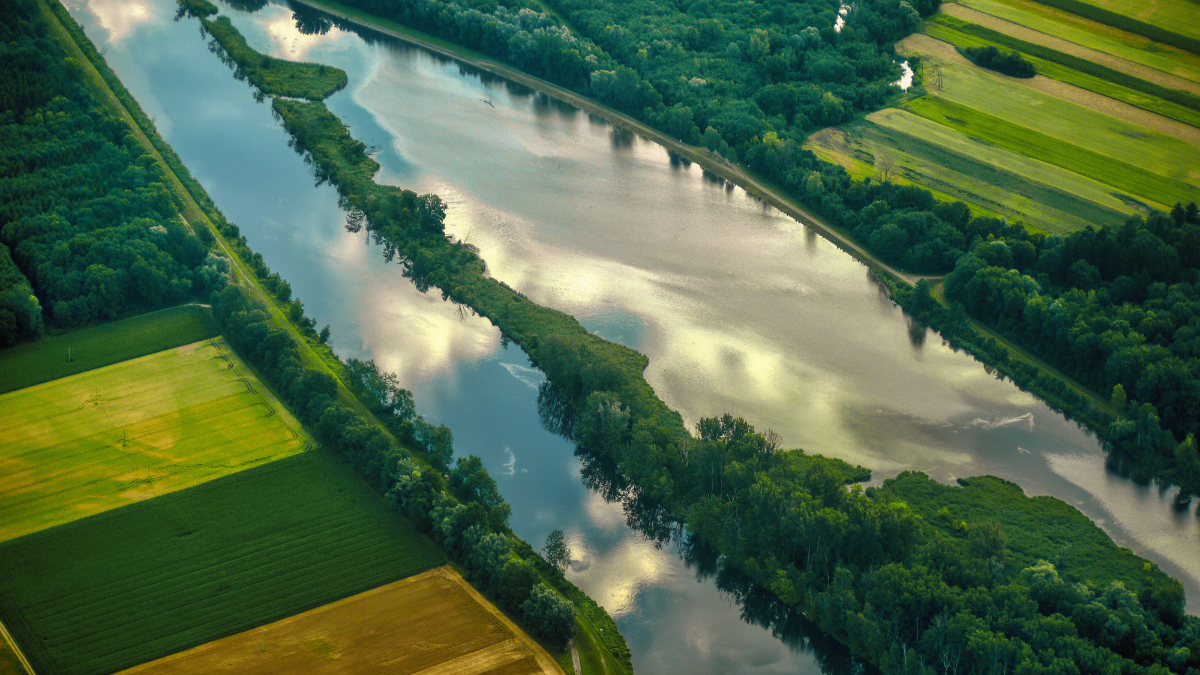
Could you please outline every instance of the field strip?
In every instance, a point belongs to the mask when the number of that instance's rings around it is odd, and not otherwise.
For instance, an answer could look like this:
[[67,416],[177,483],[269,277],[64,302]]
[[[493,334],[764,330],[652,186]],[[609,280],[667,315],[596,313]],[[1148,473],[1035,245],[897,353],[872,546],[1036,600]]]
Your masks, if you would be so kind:
[[384,672],[397,675],[524,675],[563,675],[555,661],[473,589],[451,567],[443,566],[265,625],[122,671],[121,675],[198,675],[224,670],[253,675],[302,672],[311,675],[373,673]]
[[1014,221],[1020,221],[1049,233],[1066,234],[1089,225],[1118,224],[1145,207],[1135,198],[1115,192],[1113,188],[1062,168],[997,146],[979,142],[952,129],[902,110],[887,109],[871,115],[865,120],[814,134],[808,142],[838,154],[849,154],[867,165],[873,164],[876,156],[892,157],[897,166],[897,174],[906,180],[971,203]]
[[1066,40],[974,8],[955,3],[941,5],[941,11],[949,15],[1011,36],[1015,38],[1079,57],[1154,83],[1200,95],[1200,82],[1196,82],[1174,74]]
[[876,125],[901,132],[977,161],[995,166],[1035,183],[1040,183],[1119,213],[1130,214],[1137,212],[1128,202],[1114,195],[1112,186],[1046,162],[1023,155],[996,145],[980,142],[943,125],[903,110],[889,108],[868,115],[866,120]]
[[306,450],[315,445],[300,426],[236,356],[228,353],[222,338],[214,338],[1,394],[0,400],[0,542],[9,539],[193,485]]
[[[1040,74],[1028,79],[1013,78],[997,73],[996,77],[1049,95],[1094,111],[1195,145],[1200,153],[1200,128],[1172,119],[1114,99]],[[961,55],[953,45],[925,34],[914,34],[897,45],[927,55],[931,55],[967,68],[976,67]]]
[[[196,485],[0,543],[0,612],[38,671],[63,675],[92,675],[125,669],[323,606],[444,564],[444,553],[395,513],[346,464],[324,452],[304,452]],[[495,629],[479,631],[478,621],[441,640],[452,645],[472,643],[476,649],[512,637],[481,610],[473,610]],[[409,608],[404,615],[434,626],[445,611],[430,599]],[[394,617],[392,602],[379,608]]]
[[[922,35],[915,35],[901,43],[905,50],[925,56],[924,70],[937,69],[939,73],[927,84],[932,96],[975,111],[970,115],[984,114],[1000,123],[1057,140],[1092,155],[1107,157],[1111,165],[1094,167],[1102,174],[1115,174],[1120,162],[1146,176],[1157,176],[1149,192],[1139,192],[1141,196],[1166,204],[1193,201],[1200,187],[1200,167],[1197,163],[1198,149],[1196,145],[1050,95],[1025,86],[1015,79],[974,66],[947,44]],[[1113,175],[1113,179],[1100,179],[1114,185],[1128,182],[1122,177]],[[1045,149],[1011,148],[1028,155]],[[930,99],[914,99],[914,104]],[[947,51],[953,52],[953,58],[948,58]]]

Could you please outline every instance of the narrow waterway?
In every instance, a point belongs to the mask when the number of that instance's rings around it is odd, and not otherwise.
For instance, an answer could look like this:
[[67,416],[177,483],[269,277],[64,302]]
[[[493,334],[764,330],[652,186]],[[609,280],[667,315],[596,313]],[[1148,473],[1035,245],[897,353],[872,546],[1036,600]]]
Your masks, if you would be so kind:
[[[787,445],[864,464],[881,480],[903,469],[923,470],[940,480],[990,473],[1015,481],[1031,494],[1053,494],[1077,506],[1115,538],[1183,580],[1194,612],[1200,595],[1200,532],[1194,515],[1171,510],[1170,495],[1105,473],[1101,450],[1087,433],[906,320],[859,263],[817,235],[737,189],[707,179],[698,167],[673,163],[661,147],[537,94],[391,39],[333,29],[322,35],[301,35],[286,7],[270,6],[251,15],[223,7],[255,48],[276,56],[338,65],[350,73],[350,86],[327,102],[360,139],[379,150],[380,180],[440,195],[449,203],[448,231],[480,248],[492,274],[537,301],[574,314],[590,329],[649,355],[648,379],[661,397],[689,421],[727,411],[780,433]],[[659,548],[626,525],[626,512],[584,486],[570,444],[539,427],[535,399],[541,375],[484,320],[460,313],[436,294],[422,295],[359,234],[346,233],[333,188],[318,185],[269,112],[207,49],[194,20],[174,21],[174,0],[67,0],[70,9],[196,177],[272,268],[288,279],[310,315],[333,328],[333,345],[340,355],[374,359],[414,392],[421,413],[452,428],[459,453],[481,455],[513,508],[512,527],[537,547],[551,529],[563,528],[575,555],[569,576],[615,615],[641,673],[847,672],[853,668],[838,648],[812,641],[794,624],[772,631],[743,620],[744,607],[669,546]]]

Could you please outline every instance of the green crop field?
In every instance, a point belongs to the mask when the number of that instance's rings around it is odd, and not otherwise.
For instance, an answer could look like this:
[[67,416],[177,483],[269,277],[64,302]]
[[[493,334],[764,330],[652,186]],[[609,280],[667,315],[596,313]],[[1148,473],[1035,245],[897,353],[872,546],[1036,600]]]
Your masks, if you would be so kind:
[[196,305],[184,305],[57,336],[47,337],[0,351],[0,393],[11,391],[213,337],[222,333],[209,309]]
[[[1173,90],[1128,75],[1039,45],[1028,43],[945,14],[939,13],[926,23],[924,31],[926,35],[961,48],[979,47],[991,45],[1001,49],[1020,51],[1035,67],[1038,74],[1058,80],[1190,125],[1200,127],[1200,96]],[[1080,65],[1084,70],[1071,66]]]
[[0,615],[40,675],[84,675],[109,673],[275,621],[431,568],[445,561],[442,553],[406,520],[391,512],[376,493],[329,453],[314,451],[296,455],[186,489],[15,539],[0,544]]
[[956,0],[959,4],[1067,41],[1196,82],[1200,82],[1200,56],[1175,47],[1153,42],[1144,37],[1095,22],[1031,0]]
[[304,450],[309,444],[297,421],[278,404],[220,337],[161,352],[0,395],[0,541],[189,486]]
[[1200,201],[1200,189],[1162,176],[1139,167],[1007,121],[940,97],[924,97],[904,104],[904,109],[974,138],[1060,167],[1114,187],[1118,190],[1148,200],[1150,206],[1160,208],[1180,202]]
[[1110,194],[1111,188],[1059,168],[1003,149],[977,142],[941,125],[900,110],[887,109],[870,115],[866,120],[816,134],[811,140],[813,144],[870,163],[880,154],[892,158],[901,176],[915,183],[982,207],[1014,221],[1021,220],[1042,231],[1065,233],[1088,226],[1122,222],[1135,209]]
[[976,67],[941,61],[941,87],[937,95],[989,115],[1166,177],[1182,183],[1200,186],[1200,166],[1196,161],[1200,147],[1136,125],[1036,90]]
[[1092,6],[1182,35],[1194,38],[1200,38],[1200,13],[1195,2],[1191,0],[1082,0],[1081,4]]

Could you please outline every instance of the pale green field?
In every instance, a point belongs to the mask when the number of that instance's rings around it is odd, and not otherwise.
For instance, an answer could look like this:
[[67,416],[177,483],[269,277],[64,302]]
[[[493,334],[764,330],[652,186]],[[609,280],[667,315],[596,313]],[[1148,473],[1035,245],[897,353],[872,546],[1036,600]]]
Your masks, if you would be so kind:
[[1139,212],[1132,204],[1113,195],[1111,186],[1050,164],[992,145],[979,142],[940,124],[902,110],[890,108],[869,115],[866,119],[880,126],[905,133],[983,163],[998,167],[1033,182],[1051,186],[1109,210],[1127,215]]
[[0,542],[195,484],[303,451],[310,443],[296,420],[288,414],[221,338],[214,338],[0,395]]
[[1008,78],[1004,78],[975,67],[940,60],[943,88],[938,95],[949,100],[1024,127],[1193,186],[1200,186],[1200,147],[1133,124],[1024,86]]
[[1108,194],[1111,188],[1051,165],[973,140],[946,127],[900,110],[888,109],[869,115],[867,120],[820,132],[810,137],[808,146],[830,154],[849,158],[867,167],[879,154],[890,158],[897,164],[897,177],[956,198],[1013,221],[1022,221],[1038,230],[1064,234],[1091,225],[1096,226],[1121,222],[1135,209]]
[[[843,140],[832,140],[817,132],[806,141],[803,148],[812,152],[821,160],[842,166],[850,176],[859,180],[869,177],[874,180],[879,179],[879,173],[873,164],[863,159],[865,147],[854,143],[847,143]],[[932,188],[927,185],[911,179],[900,173],[888,177],[891,182],[901,185],[917,185],[929,191],[936,200],[945,202],[964,201],[964,197],[949,194]],[[965,201],[974,217],[1004,217],[1000,213],[990,210],[970,201]],[[841,129],[828,129],[822,131],[837,133]]]
[[1200,13],[1195,2],[1188,0],[1083,0],[1088,4],[1156,26],[1168,29],[1173,32],[1192,37],[1200,37]]
[[[1023,57],[1034,65],[1038,74],[1085,89],[1156,114],[1200,128],[1200,111],[1087,73],[1023,52]],[[992,45],[1008,52],[1010,47],[958,29],[948,23],[947,14],[939,14],[932,20],[926,22],[924,30],[925,35],[960,48],[978,47]],[[904,44],[910,44],[914,40],[908,39]]]
[[[955,0],[959,4],[1068,41],[1196,82],[1200,82],[1200,56],[1174,47],[1153,42],[1146,38],[1107,26],[1028,0]],[[1192,5],[1195,14],[1200,17],[1200,7]]]

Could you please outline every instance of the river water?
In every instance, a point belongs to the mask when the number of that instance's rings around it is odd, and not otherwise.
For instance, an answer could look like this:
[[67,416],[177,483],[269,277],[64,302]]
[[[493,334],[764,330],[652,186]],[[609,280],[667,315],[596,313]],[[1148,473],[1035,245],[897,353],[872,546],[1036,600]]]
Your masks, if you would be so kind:
[[[1017,482],[1030,494],[1051,494],[1075,505],[1115,538],[1184,582],[1192,612],[1200,606],[1200,532],[1195,515],[1170,509],[1171,495],[1106,473],[1100,448],[1089,434],[907,320],[859,263],[816,234],[744,192],[704,176],[699,167],[672,162],[664,149],[569,106],[399,41],[334,28],[321,36],[301,34],[286,7],[271,6],[252,14],[222,7],[255,48],[275,56],[334,64],[350,73],[350,86],[326,102],[378,155],[380,180],[441,196],[449,205],[447,231],[479,247],[491,274],[539,302],[574,314],[589,330],[640,350],[651,358],[647,378],[661,397],[688,420],[729,412],[781,434],[784,444],[871,467],[877,482],[904,469],[924,470],[939,480],[990,473]],[[215,202],[274,270],[287,278],[311,317],[333,328],[332,346],[343,357],[372,358],[414,392],[420,413],[453,429],[459,454],[479,454],[513,507],[512,526],[536,547],[553,528],[563,529],[574,555],[569,577],[610,611],[628,641],[638,673],[841,673],[855,669],[841,650],[795,625],[766,629],[701,567],[683,560],[672,545],[659,547],[626,525],[626,511],[585,486],[570,444],[539,426],[535,390],[543,378],[517,348],[505,348],[491,324],[415,288],[360,234],[347,233],[333,188],[318,185],[264,104],[207,50],[194,20],[173,21],[174,0],[67,0],[68,7]]]

